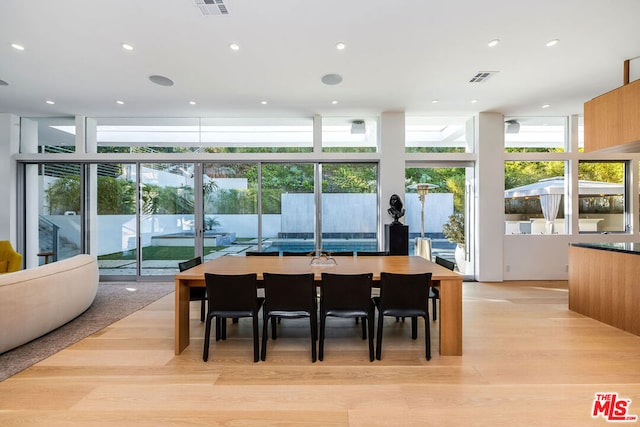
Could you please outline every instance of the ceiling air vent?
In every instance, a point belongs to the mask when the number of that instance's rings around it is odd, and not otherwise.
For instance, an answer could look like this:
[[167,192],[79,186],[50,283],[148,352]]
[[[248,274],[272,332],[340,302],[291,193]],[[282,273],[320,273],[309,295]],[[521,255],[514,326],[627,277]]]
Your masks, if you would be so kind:
[[227,8],[223,1],[224,0],[194,0],[195,5],[197,6],[202,14],[206,16],[213,15],[226,15],[229,13]]
[[469,80],[470,83],[481,83],[486,82],[489,78],[498,73],[497,71],[480,71]]

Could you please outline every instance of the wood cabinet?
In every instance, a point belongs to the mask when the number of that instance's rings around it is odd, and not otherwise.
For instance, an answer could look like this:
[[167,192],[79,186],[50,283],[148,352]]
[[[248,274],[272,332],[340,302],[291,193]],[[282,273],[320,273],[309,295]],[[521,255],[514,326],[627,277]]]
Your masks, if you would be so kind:
[[569,249],[569,309],[636,335],[640,335],[640,311],[638,307],[640,300],[640,284],[638,280],[640,273],[640,253],[633,251],[626,252],[576,246],[572,245]]
[[584,148],[585,152],[600,150],[626,152],[640,152],[640,79],[597,97],[585,103],[584,108]]

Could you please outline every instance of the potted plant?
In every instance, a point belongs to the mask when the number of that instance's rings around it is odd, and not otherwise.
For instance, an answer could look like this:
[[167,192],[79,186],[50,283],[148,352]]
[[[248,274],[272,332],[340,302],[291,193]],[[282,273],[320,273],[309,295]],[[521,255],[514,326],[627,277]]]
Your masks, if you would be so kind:
[[464,273],[466,261],[465,258],[465,221],[463,213],[459,212],[455,212],[449,216],[449,221],[442,226],[444,236],[451,242],[456,243],[455,256],[456,262],[458,269],[461,273]]

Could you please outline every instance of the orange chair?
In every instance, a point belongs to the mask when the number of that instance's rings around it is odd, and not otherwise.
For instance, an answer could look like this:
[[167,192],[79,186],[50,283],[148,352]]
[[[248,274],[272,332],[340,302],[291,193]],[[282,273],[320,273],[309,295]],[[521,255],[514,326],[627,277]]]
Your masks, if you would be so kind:
[[9,241],[5,240],[0,241],[0,274],[18,271],[22,269],[22,255],[16,252]]

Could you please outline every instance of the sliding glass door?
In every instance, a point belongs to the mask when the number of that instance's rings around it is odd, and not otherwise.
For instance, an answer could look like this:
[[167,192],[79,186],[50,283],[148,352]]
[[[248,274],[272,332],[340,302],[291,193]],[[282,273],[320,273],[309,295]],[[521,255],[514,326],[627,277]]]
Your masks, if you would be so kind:
[[[28,202],[29,206],[38,204],[38,215],[25,215],[30,230],[39,229],[38,238],[29,244],[33,247],[37,244],[39,254],[49,253],[49,260],[86,252],[97,255],[101,277],[113,279],[172,277],[178,270],[178,263],[200,255],[206,260],[228,255],[243,255],[247,250],[309,252],[319,249],[327,251],[372,251],[378,249],[378,163],[345,163],[209,162],[197,163],[133,162],[131,163],[41,164],[25,165],[26,175],[38,173],[39,189],[38,198]],[[42,255],[41,263],[48,259]]]
[[[474,271],[473,257],[471,252],[473,247],[472,216],[474,211],[472,205],[473,183],[473,166],[450,166],[445,163],[436,167],[411,167],[406,169],[406,180],[407,184],[405,205],[406,211],[406,223],[410,225],[410,255],[414,254],[415,247],[411,243],[418,238],[423,237],[430,240],[432,248],[431,253],[432,261],[437,256],[456,262],[456,269],[467,276],[472,276]],[[424,199],[424,209],[415,186],[420,183],[433,184]],[[421,223],[424,216],[424,224]]]
[[258,163],[204,163],[202,167],[203,221],[203,254],[205,260],[216,258],[220,256],[242,254],[247,250],[256,250],[259,245],[258,238]]
[[91,166],[97,169],[96,190],[96,211],[94,217],[96,225],[93,229],[97,232],[94,238],[95,247],[92,252],[98,255],[101,275],[126,276],[137,275],[138,229],[136,211],[137,207],[136,198],[136,164],[100,164]]
[[343,251],[377,251],[377,214],[378,210],[377,183],[377,163],[323,163],[322,168],[322,190],[321,194],[322,202],[321,224],[322,234],[322,249],[332,252]]
[[266,163],[261,165],[261,194],[262,242],[263,250],[269,250],[299,252],[310,252],[316,249],[316,204],[314,194],[314,171],[315,165],[311,163]]
[[[29,224],[31,229],[37,228],[37,242],[33,242],[37,248],[38,264],[69,258],[82,252],[82,226],[83,180],[82,165],[75,163],[47,163],[38,165],[29,165],[26,169],[28,176],[37,170],[38,194],[37,201],[33,199],[33,204],[37,203],[37,219],[33,218],[34,222]],[[27,222],[31,217],[33,210],[29,209],[27,213]],[[28,204],[32,198],[27,197]],[[32,237],[35,233],[29,233]]]

